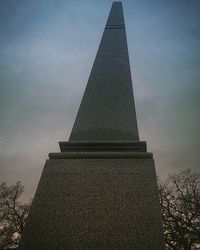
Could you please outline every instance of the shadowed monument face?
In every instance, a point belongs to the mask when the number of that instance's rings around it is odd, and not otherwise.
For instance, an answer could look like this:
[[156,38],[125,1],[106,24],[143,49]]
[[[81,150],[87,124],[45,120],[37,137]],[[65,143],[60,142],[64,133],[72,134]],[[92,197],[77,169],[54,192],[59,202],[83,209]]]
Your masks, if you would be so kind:
[[77,116],[68,142],[60,142],[61,153],[49,153],[49,158],[46,162],[44,168],[32,205],[19,248],[21,250],[71,250],[79,249],[84,250],[91,249],[108,250],[125,249],[144,250],[164,250],[164,244],[161,218],[156,181],[156,176],[153,155],[146,151],[146,142],[139,141],[139,139],[131,77],[124,21],[121,2],[114,2],[107,22],[99,48]]

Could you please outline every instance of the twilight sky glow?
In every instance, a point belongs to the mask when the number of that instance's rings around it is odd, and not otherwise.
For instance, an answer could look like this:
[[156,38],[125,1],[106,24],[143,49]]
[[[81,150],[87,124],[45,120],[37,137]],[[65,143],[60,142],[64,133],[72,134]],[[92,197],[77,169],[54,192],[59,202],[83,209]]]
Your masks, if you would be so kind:
[[[28,199],[33,196],[49,152],[59,151],[58,142],[68,139],[92,66],[111,5],[112,1],[108,0],[89,0],[85,1],[77,0],[70,1],[62,0],[0,0],[0,28],[1,32],[0,43],[0,110],[1,114],[0,133],[0,181],[6,181],[9,185],[21,180],[25,187],[24,199]],[[156,163],[157,174],[162,178],[166,177],[168,173],[176,173],[182,169],[189,168],[198,171],[200,159],[200,138],[199,134],[200,122],[200,17],[200,0],[142,0],[138,1],[124,0],[123,2],[134,91],[140,136],[141,140],[147,140],[148,151],[153,152]]]

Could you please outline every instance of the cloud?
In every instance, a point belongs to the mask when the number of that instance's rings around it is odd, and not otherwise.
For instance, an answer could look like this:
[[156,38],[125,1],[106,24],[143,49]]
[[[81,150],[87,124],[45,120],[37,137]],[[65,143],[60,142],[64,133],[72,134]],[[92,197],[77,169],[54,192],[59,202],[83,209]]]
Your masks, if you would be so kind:
[[[33,1],[25,0],[19,1],[8,0],[1,3],[0,24],[2,35],[0,41],[1,50],[0,55],[0,108],[1,116],[0,135],[1,175],[3,179],[11,183],[21,179],[24,184],[26,191],[26,198],[33,194],[37,185],[45,160],[49,152],[58,151],[58,141],[68,139],[92,66],[110,7],[111,1],[60,1]],[[133,78],[133,83],[139,127],[140,138],[147,141],[148,149],[153,152],[156,162],[157,173],[163,178],[169,173],[188,167],[197,170],[199,159],[198,153],[199,143],[199,99],[199,69],[200,59],[198,51],[200,46],[199,27],[199,1],[151,1],[144,0],[139,2],[123,0],[127,31],[129,52]]]

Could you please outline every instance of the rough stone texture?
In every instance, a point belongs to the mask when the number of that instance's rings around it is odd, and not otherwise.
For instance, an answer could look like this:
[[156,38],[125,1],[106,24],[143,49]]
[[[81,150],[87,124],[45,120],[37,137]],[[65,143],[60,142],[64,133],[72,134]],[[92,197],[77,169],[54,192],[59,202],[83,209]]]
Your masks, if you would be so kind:
[[91,73],[87,85],[70,137],[70,141],[134,141],[138,141],[139,139],[135,108],[133,93],[131,76],[128,52],[126,34],[124,24],[122,5],[119,1],[113,4],[103,35]]
[[20,250],[37,250],[56,249],[60,250],[69,249],[110,249],[159,250],[164,249],[163,238],[160,221],[160,211],[158,199],[155,175],[154,162],[152,159],[63,159],[59,160],[47,160],[34,200],[21,243]]

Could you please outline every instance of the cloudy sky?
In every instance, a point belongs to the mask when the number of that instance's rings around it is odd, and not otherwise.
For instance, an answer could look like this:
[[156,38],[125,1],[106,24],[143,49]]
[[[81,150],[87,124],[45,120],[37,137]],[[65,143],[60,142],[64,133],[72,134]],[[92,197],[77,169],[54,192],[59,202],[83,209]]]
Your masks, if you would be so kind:
[[[68,139],[98,47],[110,8],[112,1],[107,0],[72,0],[0,0],[0,113],[1,117],[0,128],[0,181],[6,181],[9,185],[21,180],[25,187],[24,199],[28,199],[34,195],[44,164],[49,152],[59,151],[58,142]],[[198,172],[200,159],[200,138],[199,134],[200,122],[200,17],[200,0],[142,0],[138,1],[124,0],[123,4],[125,17],[131,67],[138,120],[140,139],[147,141],[148,151],[153,152],[156,163],[157,174],[163,179],[170,173],[175,173],[188,167]]]

